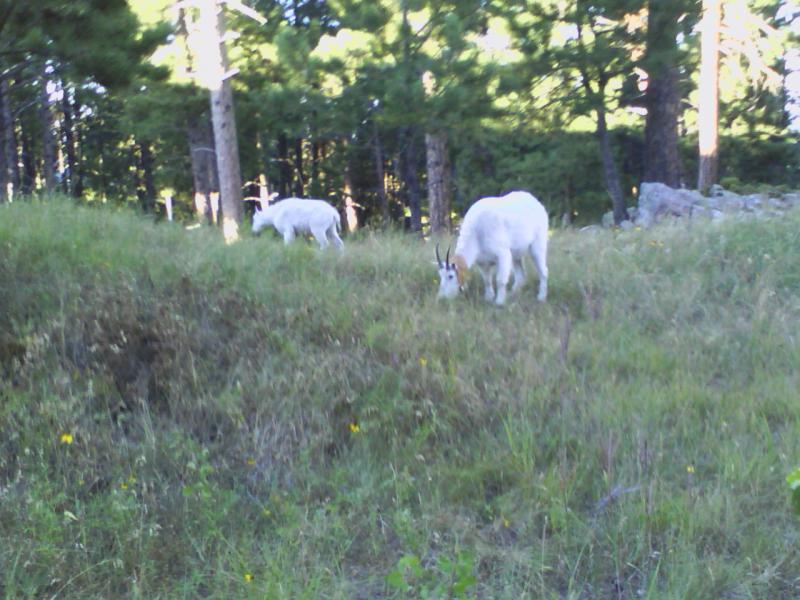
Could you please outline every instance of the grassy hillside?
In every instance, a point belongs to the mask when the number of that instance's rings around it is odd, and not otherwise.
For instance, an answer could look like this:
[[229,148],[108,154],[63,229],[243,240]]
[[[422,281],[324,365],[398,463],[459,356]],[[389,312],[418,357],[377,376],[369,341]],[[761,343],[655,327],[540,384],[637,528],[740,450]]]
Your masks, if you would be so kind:
[[0,579],[0,596],[7,598],[612,598],[797,598],[800,594],[800,521],[791,513],[785,477],[800,461],[800,217],[620,233],[556,231],[551,240],[550,297],[544,306],[535,302],[535,281],[503,310],[484,304],[477,280],[465,299],[437,303],[432,246],[398,235],[351,237],[341,258],[300,242],[286,248],[269,234],[225,248],[217,232],[149,222],[130,214],[73,207],[67,200],[0,206]]

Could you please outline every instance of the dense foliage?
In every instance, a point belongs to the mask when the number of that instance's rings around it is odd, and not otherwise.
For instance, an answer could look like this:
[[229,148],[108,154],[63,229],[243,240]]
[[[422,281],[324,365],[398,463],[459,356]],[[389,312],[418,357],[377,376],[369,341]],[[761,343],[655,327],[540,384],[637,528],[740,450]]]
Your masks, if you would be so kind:
[[[644,135],[647,75],[668,67],[680,70],[675,83],[680,109],[681,180],[690,187],[695,179],[698,3],[633,0],[510,2],[503,0],[258,0],[248,4],[268,20],[263,25],[229,7],[229,29],[237,35],[228,39],[245,196],[269,193],[325,197],[342,209],[350,197],[362,224],[408,219],[414,229],[425,219],[426,135],[446,135],[452,183],[452,209],[457,214],[478,197],[520,187],[533,191],[557,218],[578,211],[578,219],[592,220],[609,208],[615,167],[624,201],[632,204],[650,152]],[[146,210],[163,212],[163,201],[172,197],[180,217],[196,213],[194,194],[205,176],[213,188],[213,163],[202,163],[201,156],[214,150],[208,124],[208,94],[199,88],[193,74],[198,43],[191,3],[48,0],[31,4],[7,2],[7,17],[0,21],[0,110],[3,114],[0,171],[3,192],[27,193],[57,188],[88,201],[137,202]],[[792,15],[780,1],[748,0],[727,11],[720,125],[723,141],[720,176],[744,186],[756,183],[798,186],[797,135],[789,131],[789,109],[796,100],[787,86],[786,50],[792,46]],[[655,23],[678,23],[659,37],[648,34],[648,14],[656,8]],[[605,165],[596,138],[607,125],[611,132]]]

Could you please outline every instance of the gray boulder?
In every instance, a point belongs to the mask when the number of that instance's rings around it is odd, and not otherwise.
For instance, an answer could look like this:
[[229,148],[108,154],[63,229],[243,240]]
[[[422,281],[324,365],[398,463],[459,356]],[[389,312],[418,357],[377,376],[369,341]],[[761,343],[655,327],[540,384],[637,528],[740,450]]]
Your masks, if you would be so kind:
[[[718,184],[711,186],[707,197],[695,190],[672,188],[659,182],[645,182],[641,184],[637,206],[628,208],[629,219],[619,225],[625,230],[637,227],[647,228],[663,220],[678,220],[683,217],[694,218],[706,218],[715,221],[731,216],[744,217],[758,217],[782,214],[787,210],[800,206],[800,192],[793,192],[774,198],[764,194],[740,195],[726,190]],[[603,215],[601,222],[602,227],[609,228],[614,226],[613,212],[610,211]]]
[[659,182],[642,182],[640,190],[638,204],[639,210],[646,210],[655,222],[667,216],[690,216],[694,208],[702,204],[704,198],[698,191],[683,189],[676,189]]

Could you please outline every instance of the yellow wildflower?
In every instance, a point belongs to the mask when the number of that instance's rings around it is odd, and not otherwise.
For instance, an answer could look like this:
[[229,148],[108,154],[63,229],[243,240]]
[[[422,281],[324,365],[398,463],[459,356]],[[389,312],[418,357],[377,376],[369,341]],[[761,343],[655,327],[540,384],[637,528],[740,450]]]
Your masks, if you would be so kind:
[[425,368],[428,362],[426,358],[424,357],[420,357],[419,359],[419,363],[421,367]]
[[66,432],[61,434],[60,439],[61,444],[65,444],[69,445],[73,443],[74,439],[72,434]]
[[689,465],[686,467],[687,473],[691,474],[694,474],[695,472],[695,468],[693,465]]
[[251,583],[253,580],[253,576],[251,573],[247,572],[245,572],[243,576],[246,583]]
[[255,465],[255,461],[252,457],[248,457],[246,460],[246,464],[250,466],[251,466]]
[[120,484],[120,488],[123,490],[124,490],[128,489],[128,485],[127,482],[123,482]]
[[356,433],[360,432],[360,427],[358,423],[356,422],[352,422],[349,424],[349,428],[351,432],[352,433]]

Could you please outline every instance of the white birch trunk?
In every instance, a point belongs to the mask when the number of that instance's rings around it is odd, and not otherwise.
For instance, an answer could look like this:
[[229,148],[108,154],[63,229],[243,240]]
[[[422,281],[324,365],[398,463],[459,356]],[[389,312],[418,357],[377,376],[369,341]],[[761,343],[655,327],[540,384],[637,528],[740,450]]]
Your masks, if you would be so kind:
[[228,243],[236,241],[239,236],[239,225],[242,219],[242,204],[241,179],[233,98],[229,78],[227,59],[222,41],[225,29],[223,14],[217,0],[203,0],[201,4],[200,19],[199,24],[202,44],[198,49],[198,58],[199,74],[203,84],[209,90],[213,124],[221,201],[221,220],[224,239]]
[[718,173],[718,122],[719,92],[719,59],[722,0],[703,0],[703,16],[701,26],[701,60],[699,90],[699,105],[698,122],[699,146],[698,189],[704,193],[716,182]]

